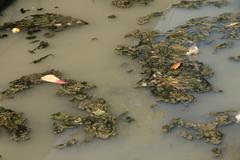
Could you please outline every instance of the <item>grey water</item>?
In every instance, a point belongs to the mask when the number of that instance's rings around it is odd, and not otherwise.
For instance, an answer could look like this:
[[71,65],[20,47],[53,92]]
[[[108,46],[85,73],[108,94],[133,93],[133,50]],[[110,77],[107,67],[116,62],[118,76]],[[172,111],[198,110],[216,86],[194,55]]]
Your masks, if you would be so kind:
[[[223,89],[223,93],[196,94],[197,101],[189,105],[172,105],[160,103],[154,109],[149,107],[157,102],[147,90],[136,89],[135,84],[140,78],[141,69],[138,63],[126,57],[118,56],[113,49],[119,44],[129,43],[123,35],[136,29],[140,29],[166,31],[179,25],[191,18],[208,15],[213,16],[226,12],[238,12],[240,7],[240,0],[231,0],[230,5],[222,8],[207,7],[197,10],[171,10],[164,19],[155,19],[149,24],[142,26],[137,25],[136,18],[147,14],[153,11],[160,11],[168,8],[170,4],[178,2],[175,0],[156,0],[148,6],[137,5],[128,9],[119,9],[111,6],[110,1],[102,0],[23,0],[18,0],[15,4],[9,7],[0,18],[0,22],[14,21],[26,16],[19,13],[19,8],[44,8],[43,12],[53,12],[80,18],[87,21],[89,25],[70,29],[60,33],[50,39],[44,39],[50,43],[50,47],[40,51],[35,55],[31,55],[27,51],[35,46],[25,39],[25,35],[21,33],[2,40],[0,44],[0,71],[1,75],[0,90],[6,88],[8,82],[30,73],[41,72],[53,68],[62,71],[66,77],[86,81],[98,85],[94,96],[103,97],[110,103],[115,114],[119,114],[128,110],[130,115],[137,120],[131,124],[120,123],[118,127],[119,131],[118,136],[105,141],[97,140],[87,144],[68,148],[64,150],[57,150],[53,147],[73,136],[85,136],[80,129],[71,130],[61,135],[53,135],[52,130],[52,122],[49,118],[51,114],[60,111],[77,112],[66,99],[56,97],[54,90],[55,86],[49,85],[40,86],[16,96],[15,99],[1,101],[0,105],[22,112],[29,120],[28,125],[32,128],[31,139],[25,142],[18,143],[11,141],[6,133],[1,129],[0,136],[0,152],[5,160],[68,160],[90,160],[94,159],[103,160],[118,160],[122,159],[129,160],[157,160],[161,159],[168,160],[208,160],[213,159],[210,151],[213,146],[204,143],[185,141],[176,134],[164,135],[161,131],[161,126],[175,116],[194,121],[204,121],[208,119],[207,112],[220,111],[228,109],[240,109],[239,87],[240,77],[239,71],[240,63],[229,61],[228,56],[240,54],[240,42],[236,41],[233,48],[220,51],[213,55],[213,47],[201,45],[199,54],[197,58],[210,66],[215,72],[215,76],[209,80],[216,88]],[[240,126],[236,125],[231,127],[227,127],[222,130],[225,135],[223,147],[225,160],[239,160],[240,139],[239,135]],[[56,55],[36,65],[30,63],[31,61],[49,53]],[[117,19],[108,19],[107,15],[116,14]],[[126,69],[120,66],[124,63],[130,64]],[[133,73],[127,73],[128,69],[133,69]],[[95,37],[99,39],[95,41],[91,41]],[[28,14],[39,13],[32,11]],[[56,10],[54,6],[60,6]]]

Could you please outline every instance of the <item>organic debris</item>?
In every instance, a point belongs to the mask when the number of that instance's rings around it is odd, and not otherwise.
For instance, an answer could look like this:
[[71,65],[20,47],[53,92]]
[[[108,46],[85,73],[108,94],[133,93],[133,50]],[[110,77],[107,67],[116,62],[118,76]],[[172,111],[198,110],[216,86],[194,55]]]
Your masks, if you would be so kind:
[[187,140],[193,140],[194,138],[192,134],[185,130],[181,130],[179,134],[180,136]]
[[67,147],[69,147],[75,145],[79,143],[79,140],[77,139],[71,139],[66,142],[62,144],[60,144],[55,147],[58,149],[63,149]]
[[23,116],[23,113],[16,112],[12,110],[4,108],[5,107],[0,107],[0,126],[6,129],[9,134],[10,134],[10,138],[15,141],[24,141],[29,139],[29,136],[30,130],[26,125],[26,120]]
[[91,38],[92,41],[95,41],[99,39],[96,37]]
[[72,96],[77,100],[78,97],[76,96],[80,96],[80,97],[84,95],[85,91],[96,87],[95,85],[92,85],[86,82],[81,82],[73,80],[68,79],[64,81],[67,82],[63,85],[59,86],[59,90],[57,91],[57,95],[66,96]]
[[35,40],[30,43],[36,43],[41,41],[39,40]]
[[27,9],[21,8],[20,11],[23,15],[25,13],[31,10]]
[[164,16],[164,11],[160,12],[153,12],[145,16],[142,16],[137,19],[137,23],[140,25],[144,25],[143,24],[149,23],[150,20],[156,17],[159,17]]
[[232,48],[233,44],[233,42],[231,41],[227,42],[226,42],[216,45],[215,47],[215,51],[222,49],[228,48]]
[[47,38],[51,38],[55,36],[55,33],[53,32],[47,32],[46,34],[45,32],[43,36]]
[[[21,32],[26,33],[30,35],[46,30],[50,32],[48,32],[43,35],[45,37],[50,38],[54,36],[56,32],[59,32],[64,30],[70,27],[83,25],[87,25],[88,24],[86,21],[68,16],[64,16],[60,14],[50,13],[47,13],[43,14],[36,14],[28,16],[20,20],[13,22],[7,22],[2,25],[0,25],[0,31],[10,31],[13,33],[17,33]],[[33,54],[36,50],[45,48],[49,46],[49,42],[41,41],[39,45],[35,48],[31,50],[28,51]],[[21,9],[22,14],[23,13],[24,13],[28,10]],[[26,39],[30,39],[34,38],[34,36],[30,36]],[[42,10],[41,8],[38,10]]]
[[164,10],[163,11],[153,12],[147,15],[137,18],[137,23],[140,25],[142,25],[150,22],[151,19],[158,17],[162,17],[168,12],[172,9],[176,8],[191,9],[198,9],[205,6],[215,6],[221,8],[219,7],[225,6],[229,3],[228,2],[227,0],[180,0],[178,3],[174,4],[171,5],[171,6]]
[[46,14],[36,14],[28,16],[22,19],[15,22],[7,22],[0,26],[0,30],[5,31],[13,30],[13,28],[17,28],[23,32],[27,32],[29,34],[33,34],[42,30],[47,30],[52,32],[56,32],[64,30],[70,27],[82,25],[86,25],[88,24],[87,22],[80,19],[69,17],[71,16],[64,16],[60,14],[48,13],[44,13]]
[[55,56],[52,54],[48,54],[44,56],[31,62],[31,63],[36,64],[41,62],[51,56]]
[[35,48],[31,50],[28,51],[32,54],[34,54],[36,50],[48,48],[46,47],[49,47],[49,43],[45,41],[40,41],[39,45]]
[[[54,121],[54,133],[62,133],[66,129],[71,128],[75,128],[79,126],[83,126],[85,132],[90,136],[102,139],[106,139],[116,135],[117,133],[116,126],[117,122],[117,118],[109,111],[110,107],[105,100],[101,98],[95,99],[86,93],[87,90],[95,88],[95,85],[88,84],[87,82],[81,82],[73,80],[66,80],[65,79],[66,83],[60,86],[58,91],[56,95],[65,96],[69,96],[73,98],[70,101],[76,105],[79,110],[83,112],[83,115],[76,115],[74,116],[68,113],[64,112],[59,112],[51,116]],[[63,149],[62,148],[76,144],[79,141],[74,141],[74,143],[68,143],[73,141],[71,140],[63,144],[58,145],[57,148]]]
[[112,19],[118,18],[117,17],[117,16],[113,14],[108,16],[107,17],[107,18]]
[[[16,80],[9,83],[9,88],[2,92],[2,98],[13,98],[16,94],[28,89],[33,88],[34,86],[42,84],[46,82],[50,82],[56,84],[60,84],[58,89],[56,93],[59,96],[66,96],[71,97],[70,101],[81,111],[78,115],[71,115],[70,113],[62,112],[54,113],[51,117],[54,121],[53,126],[53,130],[56,134],[61,133],[66,129],[82,126],[87,134],[89,136],[101,139],[107,139],[117,134],[117,117],[113,115],[110,111],[110,105],[102,98],[92,98],[92,96],[87,93],[87,91],[96,87],[96,86],[83,81],[83,82],[67,79],[61,80],[62,74],[58,71],[54,70],[50,70],[42,73],[36,73],[24,76]],[[22,114],[18,114],[10,110],[3,109],[5,108],[0,108],[0,124],[9,130],[13,134],[12,137],[16,140],[26,138],[26,134],[30,131],[23,127],[26,121],[20,120]],[[57,148],[62,148],[73,145],[78,143],[78,140],[71,139],[65,143],[57,146]],[[11,128],[13,123],[19,123],[19,128]],[[10,114],[15,116],[13,119],[11,117],[6,119],[6,115]],[[129,117],[127,119],[129,122],[134,120]],[[22,129],[20,133],[19,129]],[[15,117],[18,116],[17,119]]]
[[41,11],[45,8],[37,8],[37,11]]
[[213,154],[214,157],[217,158],[222,157],[222,153],[223,155],[222,150],[222,149],[216,147],[211,150]]
[[[202,17],[191,19],[185,24],[179,26],[165,33],[161,33],[154,31],[144,32],[138,30],[127,35],[124,37],[131,37],[136,39],[134,45],[126,46],[128,45],[122,45],[116,48],[120,55],[126,55],[139,60],[139,62],[142,66],[143,70],[142,75],[143,75],[142,79],[138,82],[138,86],[150,89],[153,95],[160,101],[170,103],[177,103],[182,102],[187,103],[191,102],[195,99],[193,95],[189,94],[191,92],[205,92],[212,91],[213,89],[212,85],[206,80],[213,76],[213,71],[208,66],[201,62],[193,60],[192,56],[196,55],[199,51],[197,44],[204,41],[208,41],[214,33],[214,36],[218,35],[218,38],[231,39],[240,39],[240,13],[225,13],[212,18],[208,17]],[[228,26],[234,22],[236,24]]]
[[172,7],[177,8],[193,9],[197,9],[204,6],[212,6],[219,7],[219,8],[223,6],[226,6],[228,4],[227,0],[180,0],[180,2],[176,4],[173,4]]
[[[82,125],[82,118],[79,116],[73,116],[68,113],[64,112],[57,112],[59,113],[52,114],[51,118],[55,120],[56,122],[54,122],[53,127],[54,125],[53,132],[57,134],[58,133],[62,133],[65,129],[74,128],[78,127],[78,126]],[[62,123],[58,123],[57,121],[61,122]]]
[[149,3],[153,1],[154,0],[113,0],[112,3],[115,7],[122,8],[128,8],[132,7],[135,3],[147,5]]
[[128,116],[128,111],[124,112],[117,117],[117,119],[121,120],[127,123],[131,123],[135,121],[136,120],[132,117]]
[[240,55],[236,55],[238,56],[230,56],[229,59],[230,60],[238,62],[240,61]]
[[1,39],[8,37],[8,34],[1,34],[0,36],[0,40]]
[[26,39],[30,40],[38,38],[36,36],[32,35],[28,36],[27,35]]
[[14,98],[14,96],[18,93],[22,92],[28,89],[30,89],[37,85],[45,83],[45,82],[41,80],[41,77],[46,76],[44,75],[52,74],[58,77],[60,77],[62,76],[60,72],[55,70],[51,70],[41,73],[36,73],[20,77],[20,78],[9,83],[9,88],[1,92],[1,99],[10,98]]
[[[194,97],[186,92],[206,92],[212,90],[212,85],[205,79],[213,75],[213,71],[207,66],[200,62],[196,61],[190,60],[186,54],[188,47],[180,45],[174,44],[170,44],[166,41],[162,41],[157,44],[151,42],[150,38],[145,37],[141,40],[140,45],[133,47],[122,46],[116,49],[122,54],[130,56],[134,58],[138,58],[143,67],[144,71],[142,73],[143,77],[138,83],[139,87],[149,88],[154,96],[156,96],[159,101],[170,103],[174,103],[185,102],[185,103],[192,102],[194,99]],[[149,42],[143,42],[147,40]]]
[[235,117],[237,112],[233,111],[225,111],[223,112],[209,113],[209,115],[214,117],[216,118],[212,121],[204,123],[188,122],[181,118],[175,118],[171,120],[169,124],[162,126],[162,131],[166,133],[169,133],[174,129],[178,127],[182,128],[183,131],[180,135],[185,138],[189,140],[201,140],[208,143],[215,145],[221,144],[223,142],[223,138],[224,134],[218,128],[222,127],[235,124],[237,121]]

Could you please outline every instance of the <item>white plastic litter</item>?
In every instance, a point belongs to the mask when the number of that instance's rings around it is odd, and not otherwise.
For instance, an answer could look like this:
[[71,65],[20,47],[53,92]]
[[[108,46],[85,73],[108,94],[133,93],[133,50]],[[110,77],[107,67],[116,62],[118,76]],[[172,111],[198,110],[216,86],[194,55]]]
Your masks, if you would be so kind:
[[235,22],[231,23],[227,25],[226,26],[226,27],[230,27],[240,24],[238,22]]
[[237,121],[238,124],[240,121],[240,111],[235,117]]
[[21,31],[20,28],[12,28],[12,33],[19,33]]
[[197,55],[195,54],[199,53],[199,50],[197,46],[195,45],[194,45],[190,47],[189,48],[188,52],[186,52],[187,57],[188,56],[193,55]]
[[44,81],[57,84],[65,84],[65,82],[64,81],[59,79],[59,78],[54,75],[50,74],[51,75],[46,75],[42,77],[41,78],[42,81]]

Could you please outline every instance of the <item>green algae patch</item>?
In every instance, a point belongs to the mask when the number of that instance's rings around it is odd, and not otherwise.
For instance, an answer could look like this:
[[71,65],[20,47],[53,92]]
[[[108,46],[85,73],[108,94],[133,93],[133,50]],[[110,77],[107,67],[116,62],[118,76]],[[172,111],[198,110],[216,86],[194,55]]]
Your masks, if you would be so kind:
[[5,107],[0,107],[0,127],[5,128],[8,133],[9,134],[11,139],[18,142],[19,141],[25,141],[29,139],[30,127],[29,129],[26,125],[26,118],[24,118],[23,113],[14,111],[9,109],[3,108]]
[[[227,48],[231,48],[234,43],[233,41],[240,38],[240,13],[224,13],[215,17],[200,17],[191,19],[184,24],[176,27],[176,28],[165,33],[154,31],[142,31],[138,30],[128,34],[124,37],[133,39],[134,44],[128,45],[119,45],[116,49],[119,55],[125,55],[137,60],[138,60],[142,68],[142,78],[137,84],[137,86],[149,89],[156,99],[162,102],[171,103],[188,103],[192,102],[196,99],[192,94],[193,92],[200,93],[212,91],[215,89],[207,80],[213,76],[214,72],[208,65],[193,59],[200,51],[197,45],[202,42],[206,42],[217,39],[229,40],[225,43],[214,46],[216,50]],[[213,39],[213,35],[217,37]]]
[[135,4],[140,4],[147,5],[154,0],[113,0],[112,3],[115,7],[120,8],[129,8],[133,6]]

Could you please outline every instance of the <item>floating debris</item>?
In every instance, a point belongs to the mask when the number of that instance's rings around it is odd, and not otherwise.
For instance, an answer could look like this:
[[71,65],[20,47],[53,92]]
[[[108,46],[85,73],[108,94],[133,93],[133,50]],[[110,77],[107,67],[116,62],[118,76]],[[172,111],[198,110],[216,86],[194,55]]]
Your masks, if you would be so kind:
[[[162,17],[168,12],[172,9],[175,8],[192,9],[198,9],[205,6],[214,6],[219,7],[219,8],[227,5],[228,3],[228,1],[226,0],[180,0],[178,3],[174,4],[171,5],[171,6],[164,10],[163,11],[153,12],[147,15],[137,18],[137,22],[139,25],[143,25],[150,22],[151,19],[158,17]],[[237,24],[239,23],[232,23],[227,26],[232,26]],[[128,8],[126,7],[118,7],[121,8]],[[123,6],[125,5],[120,5]]]
[[213,154],[214,157],[217,158],[222,157],[223,153],[222,154],[222,149],[216,147],[211,150]]
[[[73,97],[70,101],[76,105],[78,109],[84,113],[84,115],[78,115],[74,116],[68,113],[64,112],[60,112],[53,114],[51,118],[54,120],[54,133],[62,133],[66,129],[71,128],[75,128],[82,125],[86,133],[92,137],[94,137],[102,139],[106,139],[116,135],[117,133],[116,126],[117,122],[117,118],[109,111],[110,107],[103,98],[99,98],[95,99],[91,96],[86,93],[87,90],[95,88],[95,85],[88,84],[87,82],[81,82],[73,80],[65,80],[66,83],[60,86],[56,95],[67,96]],[[67,146],[74,145],[67,142],[56,147],[61,149]],[[76,144],[75,142],[74,140],[74,144]]]
[[230,56],[229,59],[230,60],[238,62],[240,61],[240,55],[236,55],[238,56]]
[[36,64],[41,62],[51,56],[55,56],[52,54],[48,54],[44,56],[31,62],[31,63]]
[[127,73],[132,73],[133,71],[133,69],[129,69],[131,70],[127,70]]
[[172,71],[173,70],[176,70],[180,67],[181,63],[182,62],[178,62],[174,64],[171,66]]
[[179,134],[179,135],[187,140],[193,140],[194,138],[192,134],[185,130],[181,130]]
[[19,33],[21,31],[20,28],[15,28],[17,27],[13,28],[12,29],[12,33]]
[[[66,96],[73,96],[77,95],[78,96],[82,96],[85,91],[91,89],[95,88],[97,86],[93,85],[92,85],[86,82],[81,82],[73,80],[68,80],[68,79],[64,81],[67,82],[63,85],[59,86],[59,90],[57,91],[57,95]],[[76,98],[78,97],[73,97]]]
[[149,3],[153,1],[154,0],[113,0],[112,3],[115,7],[122,8],[128,8],[132,7],[135,3],[147,5]]
[[191,19],[184,24],[177,27],[176,28],[165,33],[161,33],[156,31],[150,31],[146,32],[138,30],[128,34],[124,37],[131,37],[136,39],[134,45],[120,45],[116,49],[120,55],[126,55],[138,60],[142,67],[142,79],[138,82],[138,86],[150,89],[153,95],[160,101],[168,103],[186,103],[193,102],[195,98],[189,92],[208,92],[213,90],[213,86],[206,80],[211,77],[212,77],[214,72],[208,66],[201,62],[192,59],[191,57],[199,52],[198,43],[209,40],[213,36],[218,35],[218,38],[231,39],[231,40],[240,39],[240,31],[239,24],[227,28],[223,27],[232,23],[240,22],[240,13],[225,13],[215,17],[200,17]]
[[133,4],[131,0],[113,0],[112,3],[113,5],[119,8],[128,8],[132,7]]
[[79,140],[77,139],[71,139],[66,142],[62,144],[60,144],[55,147],[58,149],[63,149],[67,147],[69,147],[75,145],[79,143]]
[[196,45],[195,43],[193,46],[189,47],[187,53],[186,54],[187,56],[194,55],[198,54],[199,52],[199,50],[197,46]]
[[45,8],[37,8],[37,11],[41,11]]
[[128,123],[131,123],[135,121],[135,119],[133,117],[127,116],[126,117],[125,116],[123,120]]
[[26,17],[21,20],[14,22],[7,22],[0,26],[0,30],[5,31],[13,30],[17,33],[21,30],[22,32],[26,32],[29,34],[33,34],[42,30],[48,30],[54,32],[56,32],[61,31],[73,26],[85,25],[89,24],[86,21],[68,16],[64,16],[60,14],[48,13],[44,13],[46,14],[37,14],[31,15]]
[[53,32],[47,32],[46,34],[45,32],[43,36],[47,38],[51,38],[55,36],[55,33]]
[[237,119],[235,117],[237,112],[233,111],[225,111],[223,112],[209,113],[209,115],[215,117],[213,121],[205,123],[188,122],[180,118],[175,118],[170,121],[171,122],[163,126],[162,127],[162,131],[166,133],[170,132],[174,129],[178,127],[182,128],[183,131],[180,135],[185,138],[189,140],[201,140],[207,143],[209,143],[215,145],[221,144],[223,142],[223,138],[224,134],[219,130],[219,128],[237,123]]
[[216,51],[221,49],[232,48],[233,44],[233,42],[231,41],[227,42],[226,42],[216,45],[215,47],[215,51]]
[[51,119],[55,120],[55,122],[53,124],[54,128],[53,126],[53,131],[55,134],[60,133],[62,133],[65,129],[74,128],[78,127],[78,126],[82,125],[83,121],[82,123],[82,118],[79,116],[73,116],[68,113],[64,112],[57,112],[59,113],[52,114]]
[[97,40],[99,39],[97,37],[94,37],[90,39],[94,41]]
[[238,113],[235,117],[237,121],[238,124],[240,121],[240,113]]
[[49,74],[47,75],[43,75],[45,76],[41,77],[41,80],[47,82],[58,84],[65,84],[66,82],[60,79],[54,75],[53,74]]
[[162,12],[153,12],[145,16],[142,16],[137,19],[137,23],[140,25],[145,25],[143,24],[149,23],[150,20],[154,18],[164,16],[164,11],[160,11]]
[[9,134],[10,134],[10,138],[15,141],[24,141],[29,139],[29,136],[30,130],[26,125],[26,120],[23,116],[23,113],[16,112],[12,110],[4,108],[5,107],[0,107],[0,126],[6,129]]
[[112,19],[116,19],[117,17],[117,16],[113,14],[108,16],[107,17],[107,18]]
[[1,34],[0,36],[0,40],[1,39],[8,37],[8,34]]
[[117,117],[117,119],[121,120],[125,122],[130,123],[134,122],[135,120],[133,117],[129,116],[128,115],[128,111],[127,111],[125,112],[124,112]]
[[227,27],[231,27],[235,26],[239,24],[238,22],[235,22],[231,23],[225,26]]
[[187,94],[188,91],[195,92],[206,92],[212,90],[212,85],[205,79],[213,75],[213,71],[207,66],[200,62],[190,60],[186,54],[188,49],[184,46],[178,45],[171,45],[166,41],[161,41],[160,43],[156,44],[149,42],[143,42],[149,38],[144,37],[140,43],[143,43],[135,47],[122,46],[116,49],[122,54],[130,56],[134,58],[139,58],[144,70],[143,72],[143,78],[138,82],[138,86],[141,87],[149,88],[154,96],[160,101],[168,103],[177,103],[181,102],[188,103],[194,101],[194,96]]
[[197,9],[204,6],[214,6],[219,8],[223,6],[225,6],[229,3],[228,2],[227,0],[180,0],[180,2],[176,4],[173,4],[172,7],[174,8],[178,8],[193,9]]
[[30,43],[36,43],[41,41],[39,40],[35,40]]
[[32,35],[31,36],[27,36],[26,39],[30,40],[38,38],[36,36]]
[[[57,84],[61,84],[58,89],[56,93],[59,96],[66,96],[71,97],[70,102],[76,105],[76,106],[80,111],[79,115],[72,115],[66,112],[59,112],[52,114],[51,119],[55,120],[54,121],[53,126],[53,132],[57,134],[64,132],[65,129],[74,128],[82,126],[87,135],[93,137],[93,138],[106,139],[117,135],[117,117],[112,114],[110,110],[110,105],[102,98],[94,98],[86,92],[96,87],[96,86],[83,81],[83,82],[67,79],[61,80],[62,74],[58,71],[54,70],[50,70],[42,73],[36,73],[24,76],[16,80],[9,83],[9,88],[2,92],[2,98],[13,98],[16,94],[28,89],[33,88],[34,86],[49,82]],[[0,108],[0,125],[4,126],[9,124],[9,132],[11,131],[13,139],[17,140],[21,138],[24,139],[29,131],[27,128],[22,128],[26,121],[19,121],[21,114],[18,114],[10,110],[7,110]],[[11,123],[15,122],[22,126],[18,128],[10,128],[12,127],[4,115],[7,113],[16,115],[18,119],[14,118],[8,120],[13,120]],[[74,145],[78,143],[78,140],[71,139],[65,143],[58,145],[57,148],[62,149],[68,146]],[[126,120],[130,122],[134,120],[129,116]]]
[[46,47],[49,47],[49,43],[45,41],[40,41],[39,45],[35,48],[31,50],[28,51],[32,54],[34,54],[36,50],[48,48]]
[[23,15],[25,13],[31,10],[27,9],[21,8],[20,11]]
[[20,77],[20,78],[9,83],[9,88],[1,92],[1,96],[0,101],[1,99],[10,98],[14,98],[14,97],[16,94],[32,88],[37,85],[39,85],[45,83],[45,82],[41,80],[41,76],[42,77],[46,75],[52,74],[56,76],[61,78],[62,76],[60,72],[55,70],[51,70],[41,73],[36,73]]
[[[64,30],[70,27],[77,26],[85,25],[89,24],[86,21],[68,16],[64,16],[60,14],[48,13],[44,13],[46,14],[36,14],[28,16],[20,20],[13,22],[7,22],[2,25],[0,25],[0,31],[10,31],[13,33],[17,33],[21,32],[26,33],[30,35],[46,30],[50,32],[44,34],[43,36],[49,38],[53,37],[57,31],[58,32],[59,32]],[[31,50],[28,51],[33,54],[37,49],[41,49],[45,48],[49,46],[49,42],[41,41],[39,45],[35,48]],[[27,10],[22,9],[22,13],[23,12]]]

